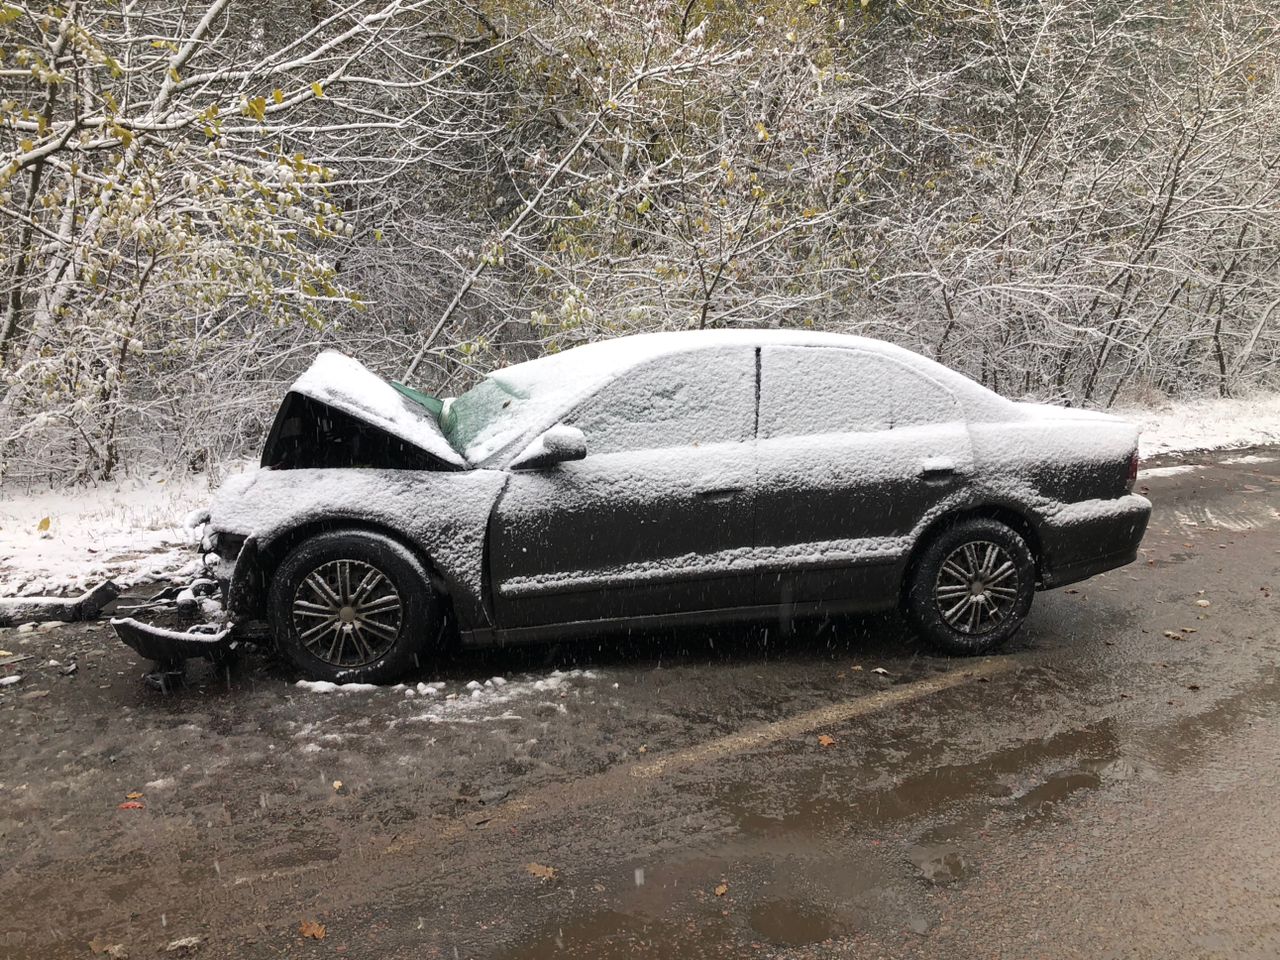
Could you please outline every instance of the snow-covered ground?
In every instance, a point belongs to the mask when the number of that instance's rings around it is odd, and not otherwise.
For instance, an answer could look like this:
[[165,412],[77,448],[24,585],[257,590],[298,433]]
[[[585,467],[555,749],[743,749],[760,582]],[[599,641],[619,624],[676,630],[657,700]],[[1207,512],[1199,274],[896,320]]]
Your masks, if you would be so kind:
[[1169,403],[1156,407],[1117,409],[1110,411],[1138,423],[1141,429],[1140,452],[1143,458],[1166,454],[1198,450],[1229,449],[1261,444],[1280,443],[1280,393],[1239,399],[1207,399]]
[[210,484],[205,476],[187,476],[176,479],[162,477],[132,478],[68,490],[29,493],[11,488],[0,489],[0,597],[76,592],[110,577],[123,586],[161,579],[193,566],[195,534],[184,525],[190,511],[205,504],[210,495]]
[[[173,478],[130,479],[74,490],[32,493],[11,489],[0,490],[0,597],[72,592],[92,586],[108,575],[123,585],[164,578],[194,568],[193,533],[183,523],[190,512],[208,503],[211,485],[205,476]],[[1112,411],[1137,422],[1142,427],[1141,450],[1143,458],[1189,451],[1238,448],[1257,444],[1280,443],[1280,394],[1243,399],[1210,399]],[[235,464],[232,473],[242,472],[249,464]]]

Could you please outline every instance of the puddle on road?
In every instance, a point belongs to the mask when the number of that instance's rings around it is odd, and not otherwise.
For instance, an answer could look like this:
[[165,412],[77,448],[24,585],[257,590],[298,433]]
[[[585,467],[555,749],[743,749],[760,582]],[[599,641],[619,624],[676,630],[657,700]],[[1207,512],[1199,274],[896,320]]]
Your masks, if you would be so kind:
[[[849,829],[880,832],[908,822],[932,818],[959,804],[979,804],[984,810],[1002,806],[1037,812],[1086,785],[1101,785],[1099,771],[1118,758],[1119,745],[1114,720],[1107,718],[1096,724],[1056,734],[1045,739],[1008,746],[968,763],[936,763],[928,747],[891,760],[885,766],[924,770],[894,781],[881,764],[886,762],[882,751],[871,751],[867,763],[849,767],[820,768],[803,771],[783,784],[764,784],[754,781],[733,783],[717,789],[716,802],[744,834],[769,836],[810,833],[816,824],[828,832]],[[1078,757],[1083,768],[1069,762]]]
[[727,956],[724,945],[730,941],[722,925],[714,921],[682,925],[666,919],[649,921],[612,910],[605,910],[570,922],[553,924],[534,939],[501,956],[510,960],[566,960],[571,957],[586,960],[614,960],[619,957],[637,960],[669,960],[676,957],[692,960],[717,960]]
[[758,904],[749,911],[749,922],[752,929],[772,944],[784,946],[803,946],[818,943],[842,935],[842,928],[829,911],[813,903],[792,899],[783,899]]

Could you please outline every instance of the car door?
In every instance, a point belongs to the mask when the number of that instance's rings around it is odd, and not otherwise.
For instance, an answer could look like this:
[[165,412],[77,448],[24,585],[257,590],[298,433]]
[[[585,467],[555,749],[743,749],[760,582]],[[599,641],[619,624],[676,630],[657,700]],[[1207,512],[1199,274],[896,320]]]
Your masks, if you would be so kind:
[[756,544],[762,567],[761,591],[768,602],[783,604],[828,600],[872,607],[881,605],[897,589],[895,566],[910,548],[910,534],[928,513],[963,484],[972,466],[970,439],[960,403],[946,387],[907,364],[875,352],[849,348],[776,346],[763,348],[761,357],[756,518]]
[[506,629],[576,621],[682,613],[747,604],[754,599],[750,563],[753,540],[754,438],[756,370],[754,349],[737,347],[687,351],[647,361],[619,376],[561,418],[584,432],[587,457],[540,470],[512,470],[490,528],[490,560],[497,625]]

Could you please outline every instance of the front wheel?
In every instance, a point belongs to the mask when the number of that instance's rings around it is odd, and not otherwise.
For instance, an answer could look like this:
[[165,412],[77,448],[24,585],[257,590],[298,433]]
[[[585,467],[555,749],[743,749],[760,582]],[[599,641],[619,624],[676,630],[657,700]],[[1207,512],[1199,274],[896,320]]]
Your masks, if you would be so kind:
[[993,519],[975,518],[959,522],[944,529],[928,543],[910,575],[905,597],[905,613],[922,638],[942,652],[960,655],[984,654],[998,648],[1020,628],[1030,610],[1035,588],[1035,562],[1026,542],[1015,530]]
[[269,601],[271,623],[279,650],[307,678],[337,682],[385,682],[395,680],[416,665],[427,643],[439,634],[444,614],[423,565],[406,547],[389,537],[365,531],[333,531],[306,540],[285,558],[273,578]]

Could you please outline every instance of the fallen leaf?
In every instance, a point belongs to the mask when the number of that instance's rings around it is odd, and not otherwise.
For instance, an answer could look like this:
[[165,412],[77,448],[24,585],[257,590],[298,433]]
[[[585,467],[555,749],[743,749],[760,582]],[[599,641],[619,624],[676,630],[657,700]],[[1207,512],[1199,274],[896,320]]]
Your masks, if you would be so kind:
[[725,896],[729,890],[727,883],[722,882],[714,888],[714,892],[715,896],[720,897]]
[[192,952],[199,948],[203,940],[202,936],[197,935],[179,938],[172,941],[166,946],[166,952],[181,952],[185,953]]
[[339,780],[334,780],[332,784],[333,789],[336,791],[340,791],[343,785],[343,781]]
[[851,666],[851,670],[855,672],[862,672],[864,668],[860,665],[856,665],[852,667]]
[[887,676],[888,672],[885,668],[877,667],[872,670],[871,672],[878,675],[882,675]]
[[1205,608],[1210,607],[1211,605],[1210,601],[1203,599],[1199,599],[1195,601],[1197,606]]
[[51,521],[49,516],[45,516],[37,523],[37,532],[45,532],[50,529]]
[[1196,691],[1200,690],[1200,685],[1192,683],[1194,684],[1188,684],[1187,689],[1192,691]]
[[1163,632],[1164,637],[1174,640],[1181,640],[1185,639],[1182,633],[1170,630],[1167,630]]
[[311,920],[302,920],[299,926],[299,933],[301,937],[317,940],[323,940],[326,936],[326,928],[324,924]]
[[137,800],[128,800],[118,805],[118,809],[125,810],[138,810],[145,809],[145,805]]
[[821,746],[826,747],[833,746],[836,742],[835,738],[825,734],[818,736],[818,741]]
[[536,863],[528,863],[525,868],[528,873],[543,880],[551,880],[556,878],[557,872],[556,868]]
[[638,753],[643,754],[647,753],[647,746],[642,744],[638,749]]
[[140,792],[135,791],[126,794],[126,799],[131,800],[137,800],[143,798],[144,794]]
[[88,945],[93,953],[105,955],[115,960],[128,960],[128,952],[122,943],[110,944],[100,936],[91,940]]

